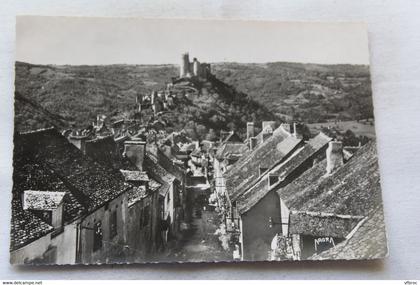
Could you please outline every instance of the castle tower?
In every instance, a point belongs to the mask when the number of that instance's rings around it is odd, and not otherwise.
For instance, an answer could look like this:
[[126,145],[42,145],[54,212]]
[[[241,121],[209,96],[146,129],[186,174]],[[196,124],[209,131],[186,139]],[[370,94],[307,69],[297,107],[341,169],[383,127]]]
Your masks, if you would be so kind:
[[189,54],[187,53],[186,53],[182,54],[180,69],[180,78],[187,77],[185,76],[190,76],[190,67]]
[[194,58],[193,61],[193,75],[196,76],[200,76],[200,62],[196,59],[198,58]]

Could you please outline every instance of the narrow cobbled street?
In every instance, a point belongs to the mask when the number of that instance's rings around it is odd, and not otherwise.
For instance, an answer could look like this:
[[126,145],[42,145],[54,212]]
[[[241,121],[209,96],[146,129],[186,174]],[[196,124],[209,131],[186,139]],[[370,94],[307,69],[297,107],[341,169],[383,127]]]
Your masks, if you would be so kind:
[[232,260],[232,253],[223,249],[217,235],[214,234],[220,223],[218,214],[214,209],[209,207],[207,203],[209,196],[202,193],[196,193],[200,190],[193,190],[195,193],[191,193],[191,199],[189,199],[190,206],[190,228],[182,232],[182,235],[167,257],[168,260],[175,261],[186,261],[190,262],[211,261],[227,261]]

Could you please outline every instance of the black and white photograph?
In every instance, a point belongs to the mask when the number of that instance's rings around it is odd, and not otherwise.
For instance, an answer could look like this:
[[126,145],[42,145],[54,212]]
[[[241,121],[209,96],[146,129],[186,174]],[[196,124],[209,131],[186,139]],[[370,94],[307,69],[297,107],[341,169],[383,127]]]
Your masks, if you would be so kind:
[[295,22],[232,20],[215,20],[29,16],[17,16],[16,21],[16,60],[15,65],[13,179],[10,236],[10,263],[18,265],[38,265],[271,261],[370,260],[382,259],[388,256],[371,84],[367,28],[365,24],[354,22]]

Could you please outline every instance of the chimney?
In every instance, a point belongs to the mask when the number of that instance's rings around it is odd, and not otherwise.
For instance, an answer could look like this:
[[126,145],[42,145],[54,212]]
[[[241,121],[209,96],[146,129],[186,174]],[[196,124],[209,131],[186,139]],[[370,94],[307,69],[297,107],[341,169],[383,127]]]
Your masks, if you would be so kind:
[[276,128],[276,122],[274,121],[263,121],[262,124],[262,130],[263,130],[269,127],[273,130]]
[[52,221],[52,225],[54,228],[55,229],[61,229],[63,225],[63,220],[64,204],[62,201],[58,206],[58,207],[52,210],[52,215],[51,219]]
[[326,175],[330,175],[336,170],[342,166],[344,162],[343,159],[343,151],[342,142],[335,141],[331,141],[326,151],[327,166],[326,169],[327,172]]
[[303,138],[302,131],[302,125],[296,124],[298,123],[293,123],[293,136],[299,139],[302,139]]
[[257,138],[255,137],[251,137],[248,142],[249,146],[250,151],[251,150],[254,150],[256,148],[257,144]]
[[272,136],[273,132],[275,129],[276,122],[274,121],[263,121],[262,124],[262,141],[264,142],[269,138]]
[[283,129],[284,130],[291,134],[294,132],[292,130],[290,124],[286,123],[282,123],[284,124],[281,124],[281,126]]
[[156,99],[156,91],[152,91],[151,96],[151,104],[153,105],[155,103]]
[[254,131],[255,131],[254,128],[254,123],[252,122],[247,122],[247,140],[249,141],[251,137],[254,137],[255,136]]
[[143,165],[146,147],[146,143],[145,141],[137,140],[130,140],[124,142],[124,151],[123,156],[124,156],[134,164],[135,164],[139,171],[143,171]]

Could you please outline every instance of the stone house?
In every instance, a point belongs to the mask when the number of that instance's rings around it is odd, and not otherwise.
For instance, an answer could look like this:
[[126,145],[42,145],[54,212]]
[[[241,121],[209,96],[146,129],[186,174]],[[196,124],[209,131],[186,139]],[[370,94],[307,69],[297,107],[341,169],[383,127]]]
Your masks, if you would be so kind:
[[159,190],[162,185],[153,179],[149,177],[146,171],[130,170],[121,170],[127,184],[131,185],[133,189],[128,192],[128,218],[127,227],[128,244],[133,252],[132,261],[143,261],[152,259],[153,253],[157,252],[162,243],[160,236],[160,222],[161,222],[159,210]]
[[86,156],[54,129],[45,129],[37,131],[15,135],[13,185],[11,245],[10,259],[12,264],[35,263],[73,264],[78,263],[103,263],[123,261],[131,254],[127,250],[127,217],[128,193],[131,187],[125,183],[122,175]]
[[145,161],[145,165],[149,172],[151,177],[157,181],[161,185],[158,190],[159,194],[159,207],[160,229],[160,234],[163,247],[172,239],[174,239],[179,235],[180,224],[183,219],[183,208],[182,199],[183,190],[181,182],[177,177],[167,170],[159,163],[157,158],[150,154],[148,154]]
[[[277,197],[277,190],[284,187],[303,173],[319,160],[325,158],[325,151],[331,138],[321,133],[306,143],[292,135],[278,144],[276,148],[285,152],[283,156],[270,152],[273,157],[267,169],[259,175],[257,179],[243,192],[236,199],[236,209],[239,221],[241,256],[242,260],[267,260],[270,252],[270,245],[274,235],[282,231],[282,222],[279,218],[280,203]],[[267,159],[259,162],[263,163]]]
[[[150,203],[146,203],[147,199],[140,203],[133,204],[133,208],[140,208],[142,209],[132,210],[140,216],[139,223],[130,223],[130,227],[134,227],[133,231],[141,231],[151,238],[145,245],[154,253],[154,249],[160,249],[166,246],[167,242],[177,236],[179,232],[180,223],[183,218],[183,195],[184,173],[175,166],[170,167],[166,167],[178,175],[175,176],[163,166],[170,163],[163,159],[158,147],[148,149],[156,151],[155,153],[146,150],[146,142],[139,139],[134,139],[125,143],[125,148],[123,156],[136,167],[136,171],[132,172],[125,170],[121,171],[127,174],[126,179],[133,172],[135,177],[129,180],[137,179],[137,187],[142,187],[146,189],[149,196]],[[146,228],[140,225],[140,230],[137,225],[146,219],[141,217],[141,213],[148,215],[146,220],[150,220],[150,225]],[[143,242],[140,241],[139,247],[145,247]],[[124,164],[125,167],[130,167],[128,164]],[[137,239],[137,234],[133,236]]]
[[[218,147],[218,148],[213,158],[213,178],[214,182],[215,192],[217,196],[217,200],[224,199],[227,195],[226,190],[225,173],[233,167],[234,163],[238,161],[242,156],[245,153],[249,150],[247,145],[243,143],[233,142],[228,142]],[[225,203],[219,202],[219,206],[221,206]]]
[[[224,199],[226,202],[225,208],[227,209],[226,216],[226,225],[228,229],[239,227],[239,215],[237,209],[237,199],[248,189],[255,183],[262,174],[269,170],[269,168],[277,164],[292,154],[298,147],[302,140],[297,139],[282,126],[278,127],[277,129],[273,130],[272,124],[266,124],[264,129],[257,136],[261,138],[261,143],[257,145],[254,149],[250,149],[241,156],[239,160],[232,165],[233,166],[222,175],[225,183],[225,195]],[[253,140],[247,140],[250,144]]]
[[386,256],[387,251],[380,185],[380,181],[375,141],[371,141],[354,154],[347,162],[343,160],[342,145],[338,142],[329,142],[326,158],[318,162],[314,166],[284,188],[277,189],[280,205],[279,214],[283,229],[273,236],[271,256],[272,260],[279,260],[292,259],[296,260],[307,259],[336,259],[381,258]]

